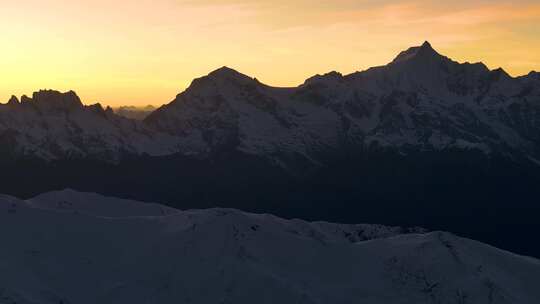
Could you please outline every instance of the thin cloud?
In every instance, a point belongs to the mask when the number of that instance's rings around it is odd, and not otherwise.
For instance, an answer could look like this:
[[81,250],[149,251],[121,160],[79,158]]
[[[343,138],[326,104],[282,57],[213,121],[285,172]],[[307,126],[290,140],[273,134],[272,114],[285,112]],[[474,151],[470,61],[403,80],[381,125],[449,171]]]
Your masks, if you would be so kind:
[[178,7],[187,6],[203,7],[208,6],[234,6],[240,11],[244,11],[245,21],[254,21],[262,26],[278,27],[315,26],[324,26],[342,23],[355,23],[359,24],[374,23],[385,23],[389,25],[432,22],[462,25],[475,24],[511,20],[528,20],[539,17],[540,11],[540,5],[535,1],[524,0],[516,1],[467,1],[457,0],[451,5],[442,3],[438,1],[416,0],[392,0],[382,1],[366,0],[362,1],[344,0],[325,1],[321,0],[315,1],[299,0],[295,1],[275,0],[179,0],[173,1]]

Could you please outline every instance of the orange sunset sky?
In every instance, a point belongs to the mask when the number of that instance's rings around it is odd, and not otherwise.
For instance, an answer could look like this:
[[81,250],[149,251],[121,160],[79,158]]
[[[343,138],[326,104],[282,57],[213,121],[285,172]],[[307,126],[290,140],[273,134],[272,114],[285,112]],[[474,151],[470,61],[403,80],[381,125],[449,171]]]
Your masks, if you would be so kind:
[[5,103],[11,95],[29,94],[38,89],[76,90],[85,103],[101,102],[106,105],[157,105],[169,102],[195,78],[226,65],[274,86],[296,86],[309,76],[334,70],[346,73],[388,63],[400,51],[428,40],[442,53],[458,61],[482,61],[491,68],[502,67],[513,75],[525,74],[532,70],[540,70],[540,1],[524,0],[505,1],[455,0],[451,2],[418,0],[310,0],[98,0],[89,1],[66,0],[1,0],[0,5],[0,31],[2,35],[0,101]]

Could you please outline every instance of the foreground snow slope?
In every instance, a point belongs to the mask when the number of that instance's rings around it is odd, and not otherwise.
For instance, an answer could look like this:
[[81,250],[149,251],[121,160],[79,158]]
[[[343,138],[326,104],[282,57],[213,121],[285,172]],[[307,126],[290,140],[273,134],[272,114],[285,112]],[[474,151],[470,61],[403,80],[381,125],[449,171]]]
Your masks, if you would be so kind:
[[66,190],[45,194],[27,201],[5,196],[0,197],[0,238],[2,245],[0,252],[0,303],[296,303],[540,303],[540,261],[519,256],[473,241],[442,232],[423,233],[419,230],[408,230],[372,225],[346,225],[286,220],[269,215],[258,215],[223,209],[180,211],[157,205],[116,199]]

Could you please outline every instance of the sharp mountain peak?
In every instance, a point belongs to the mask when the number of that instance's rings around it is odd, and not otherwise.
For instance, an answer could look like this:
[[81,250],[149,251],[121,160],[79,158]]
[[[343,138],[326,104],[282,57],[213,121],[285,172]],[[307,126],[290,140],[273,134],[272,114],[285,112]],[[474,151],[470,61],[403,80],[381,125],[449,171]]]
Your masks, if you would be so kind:
[[13,105],[18,104],[20,103],[18,98],[16,96],[12,95],[7,104]]
[[391,63],[392,64],[403,62],[406,62],[412,60],[425,60],[431,58],[447,58],[437,52],[427,40],[420,46],[411,47],[406,50],[401,52]]

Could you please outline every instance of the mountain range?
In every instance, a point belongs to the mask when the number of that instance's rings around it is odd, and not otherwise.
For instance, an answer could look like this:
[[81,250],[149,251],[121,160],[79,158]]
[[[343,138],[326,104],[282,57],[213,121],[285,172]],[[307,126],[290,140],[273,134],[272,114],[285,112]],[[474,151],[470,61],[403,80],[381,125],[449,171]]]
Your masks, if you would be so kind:
[[521,253],[540,256],[540,246],[530,242],[533,233],[540,229],[536,219],[540,214],[538,183],[540,179],[540,74],[535,72],[521,77],[512,77],[501,69],[491,70],[481,63],[458,63],[440,54],[427,42],[402,52],[389,64],[346,75],[334,72],[311,77],[298,87],[284,88],[271,87],[225,66],[196,80],[171,102],[155,110],[142,120],[125,118],[98,104],[85,106],[74,92],[38,91],[31,97],[11,98],[8,103],[0,105],[0,165],[3,172],[0,182],[0,192],[27,198],[43,192],[67,187],[145,201],[157,201],[181,208],[232,207],[255,212],[270,212],[281,216],[344,222],[378,222],[393,225],[416,225],[451,231]]
[[407,151],[474,150],[487,154],[540,163],[539,80],[538,73],[531,72],[528,76],[513,78],[501,69],[490,71],[483,63],[460,64],[438,54],[427,41],[422,46],[411,48],[401,53],[389,64],[344,76],[336,72],[314,76],[296,88],[274,88],[226,67],[222,68],[194,81],[189,88],[170,103],[159,108],[140,123],[115,117],[110,109],[103,109],[100,105],[84,106],[74,92],[39,91],[30,98],[23,96],[20,101],[14,96],[2,107],[0,120],[3,140],[11,143],[12,155],[47,159],[70,158],[97,158],[105,161],[116,160],[124,154],[142,154],[157,155],[178,153],[205,156],[231,149],[263,157],[286,168],[288,156],[314,166],[325,163],[325,155],[358,149],[385,148]]
[[428,232],[420,228],[403,228],[361,224],[351,225],[283,219],[267,214],[251,214],[232,209],[180,210],[157,204],[151,204],[68,190],[43,193],[27,201],[0,194],[0,213],[2,249],[0,255],[0,302],[24,304],[47,303],[255,303],[463,303],[506,303],[519,304],[538,303],[540,299],[537,283],[540,276],[540,261],[508,252],[445,232]]

